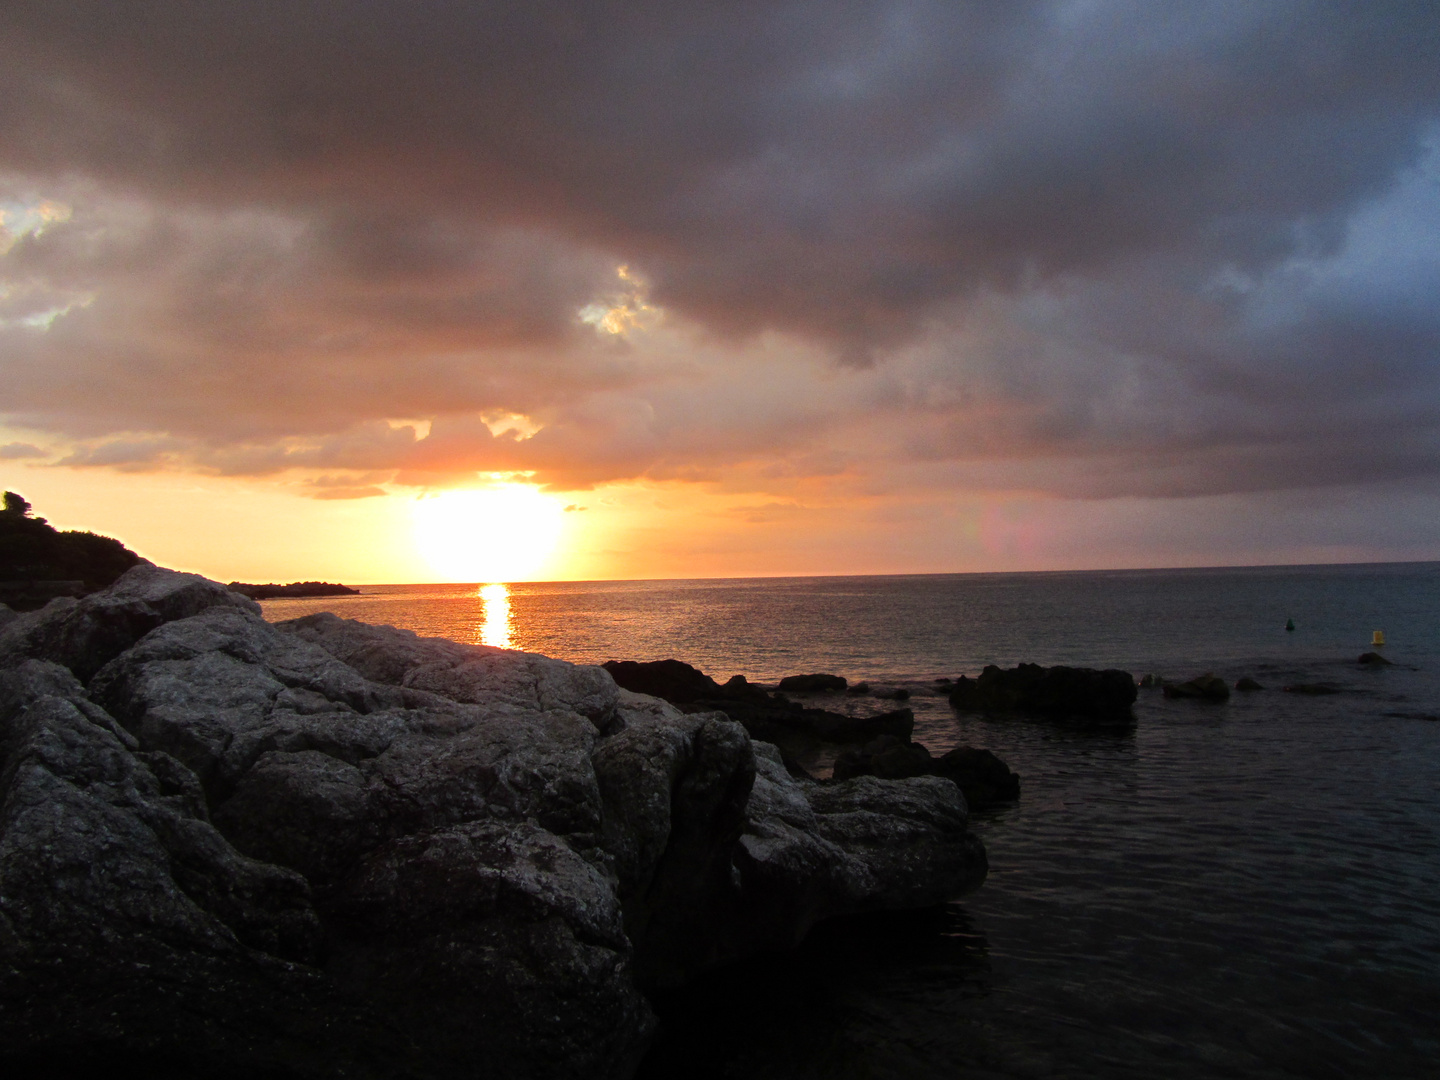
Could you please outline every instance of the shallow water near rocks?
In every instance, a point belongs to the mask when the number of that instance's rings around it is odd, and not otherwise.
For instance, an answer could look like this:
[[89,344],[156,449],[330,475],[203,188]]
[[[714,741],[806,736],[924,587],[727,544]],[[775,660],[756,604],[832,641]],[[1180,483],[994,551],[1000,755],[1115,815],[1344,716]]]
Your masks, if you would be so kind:
[[[582,662],[680,657],[721,680],[741,672],[757,682],[817,670],[911,690],[919,739],[938,752],[960,743],[991,748],[1023,776],[1021,803],[972,818],[990,853],[991,875],[980,891],[939,910],[847,920],[819,928],[800,950],[725,970],[657,1000],[664,1027],[641,1075],[716,1077],[1440,1077],[1440,580],[1440,564],[1376,566],[676,582],[541,583],[510,586],[508,631],[514,646]],[[954,713],[933,680],[1023,661],[1111,666],[1183,679],[1211,670],[1231,682],[1248,673],[1268,688],[1218,704],[1171,700],[1142,689],[1133,729],[1090,729]],[[466,640],[481,640],[484,610],[475,586],[385,586],[352,598],[266,602],[269,619],[322,610]],[[1366,669],[1355,661],[1382,628],[1393,667]],[[1342,692],[1322,698],[1283,693],[1280,686],[1324,681]],[[831,697],[826,706],[881,711],[895,702]]]

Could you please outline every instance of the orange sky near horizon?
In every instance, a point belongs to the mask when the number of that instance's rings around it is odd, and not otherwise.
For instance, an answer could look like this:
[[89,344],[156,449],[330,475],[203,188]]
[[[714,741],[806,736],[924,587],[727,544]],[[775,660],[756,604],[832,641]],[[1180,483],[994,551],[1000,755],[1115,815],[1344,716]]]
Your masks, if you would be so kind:
[[[933,573],[1369,561],[1375,557],[1363,544],[1233,548],[1215,559],[1217,539],[1229,528],[1225,500],[1199,500],[1191,507],[1194,528],[1175,528],[1172,521],[1147,519],[1143,500],[1066,501],[1015,495],[958,501],[938,514],[930,500],[856,499],[804,502],[761,501],[692,484],[632,483],[552,495],[560,522],[554,553],[518,580],[576,580]],[[422,497],[406,492],[364,499],[322,500],[301,497],[275,483],[170,473],[94,473],[10,464],[0,468],[0,485],[23,494],[55,527],[85,529],[116,537],[153,562],[227,581],[332,580],[354,585],[507,579],[504,575],[456,573],[428,558],[416,512]],[[1417,549],[1400,557],[1431,558],[1433,553]]]

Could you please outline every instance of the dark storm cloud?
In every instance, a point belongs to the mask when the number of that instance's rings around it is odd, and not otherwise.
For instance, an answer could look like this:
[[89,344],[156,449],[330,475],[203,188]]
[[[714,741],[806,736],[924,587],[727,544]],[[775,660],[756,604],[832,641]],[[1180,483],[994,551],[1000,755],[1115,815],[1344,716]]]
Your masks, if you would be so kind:
[[[190,461],[228,472],[304,467],[434,477],[513,468],[572,484],[638,475],[695,476],[768,457],[779,472],[848,454],[957,465],[969,480],[1083,494],[1248,490],[1433,473],[1437,467],[1440,283],[1434,244],[1409,247],[1402,279],[1371,255],[1440,220],[1431,139],[1440,114],[1440,10],[1430,3],[774,3],[111,2],[9,3],[0,17],[0,160],[15,194],[66,200],[74,216],[12,243],[0,326],[11,419],[87,440],[69,461],[129,467]],[[685,326],[707,358],[695,368],[678,345],[601,340],[575,313],[616,290],[614,265],[629,262],[646,281],[645,299]],[[494,435],[478,415],[519,411],[544,425],[533,439]],[[439,417],[431,439],[400,438],[385,417]],[[813,373],[812,347],[849,366],[847,389]],[[797,355],[755,353],[763,330],[786,334]],[[786,412],[755,395],[756,378],[784,388]],[[373,489],[371,479],[323,490]]]

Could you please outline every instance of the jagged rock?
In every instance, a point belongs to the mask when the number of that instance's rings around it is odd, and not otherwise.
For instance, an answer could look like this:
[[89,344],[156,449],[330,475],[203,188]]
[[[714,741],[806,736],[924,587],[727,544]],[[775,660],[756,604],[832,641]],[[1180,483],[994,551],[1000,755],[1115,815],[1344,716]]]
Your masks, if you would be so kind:
[[2,629],[19,617],[19,613],[10,608],[7,604],[0,603],[0,629]]
[[1257,691],[1265,688],[1251,676],[1245,676],[1236,681],[1235,689],[1241,691]]
[[786,676],[779,681],[778,688],[782,692],[804,693],[825,692],[844,692],[848,684],[846,678],[830,674],[817,673],[815,674]]
[[111,587],[78,601],[66,598],[55,599],[38,611],[24,614],[0,630],[0,666],[26,658],[44,658],[67,666],[83,681],[154,628],[166,622],[191,616],[213,607],[227,607],[259,614],[259,605],[199,575],[179,573],[143,563],[125,572]]
[[977,887],[986,875],[984,846],[966,830],[967,812],[963,797],[951,781],[929,776],[889,781],[867,776],[826,785],[791,777],[776,747],[758,741],[755,745],[756,777],[747,812],[748,822],[737,849],[736,863],[741,881],[739,932],[750,947],[793,947],[818,920],[844,913],[929,906]]
[[1224,680],[1209,673],[1202,675],[1182,683],[1163,683],[1164,697],[1178,699],[1195,699],[1219,702],[1227,700],[1230,696],[1230,689]]
[[[798,940],[816,919],[875,908],[926,906],[978,886],[985,873],[984,849],[966,830],[965,802],[953,783],[934,777],[819,784],[789,775],[779,754],[720,712],[690,712],[619,688],[605,671],[520,653],[458,644],[319,615],[271,627],[250,602],[205,579],[140,566],[106,592],[18,619],[5,631],[0,713],[0,1062],[29,1069],[168,1068],[179,1074],[393,1077],[474,1075],[477,1060],[494,1077],[624,1077],[635,1065],[655,1024],[640,987],[680,981],[711,965]],[[732,679],[732,700],[767,696]]]
[[1392,666],[1393,662],[1379,653],[1373,651],[1369,651],[1360,655],[1358,659],[1359,664],[1367,666]]
[[844,780],[857,776],[870,775],[893,779],[932,775],[948,778],[959,786],[970,809],[978,810],[1019,799],[1020,779],[991,751],[969,747],[957,747],[938,758],[932,756],[928,749],[919,743],[907,743],[892,736],[881,736],[863,747],[845,750],[836,758],[833,771],[834,780]]
[[989,664],[976,679],[958,678],[951,691],[950,702],[955,708],[998,713],[1016,712],[1060,719],[1075,718],[1097,721],[1128,721],[1132,719],[1131,708],[1137,696],[1135,681],[1130,673],[1112,669],[1100,670],[1059,666],[1047,668],[1034,664],[1020,664],[1015,669],[1005,670]]

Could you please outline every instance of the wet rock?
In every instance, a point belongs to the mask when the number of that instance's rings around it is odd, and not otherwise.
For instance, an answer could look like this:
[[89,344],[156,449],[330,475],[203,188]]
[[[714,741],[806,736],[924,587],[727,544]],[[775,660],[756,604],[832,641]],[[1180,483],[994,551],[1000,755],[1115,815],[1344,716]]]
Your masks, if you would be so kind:
[[1230,696],[1230,687],[1221,679],[1209,673],[1180,683],[1163,683],[1163,693],[1166,698],[1179,699],[1192,699],[1219,702],[1228,700]]
[[843,780],[862,775],[871,775],[891,779],[928,775],[940,776],[952,780],[961,790],[970,809],[977,810],[1018,800],[1020,792],[1020,779],[991,751],[967,747],[957,747],[937,758],[920,743],[907,743],[892,736],[882,736],[860,748],[845,750],[834,762],[833,779]]
[[1139,681],[1138,686],[1141,688],[1148,688],[1159,687],[1163,685],[1163,679],[1160,675],[1152,673],[1146,673]]
[[1377,652],[1369,651],[1360,655],[1358,659],[1359,664],[1367,666],[1392,666],[1393,662]]
[[1059,719],[1073,718],[1095,721],[1128,721],[1132,719],[1131,707],[1138,695],[1134,679],[1128,672],[1059,666],[1047,668],[1032,664],[1021,664],[1007,671],[989,664],[975,680],[964,677],[956,680],[949,700],[955,708],[996,713],[1021,713]]
[[1265,688],[1259,682],[1252,677],[1248,676],[1243,676],[1235,683],[1235,689],[1241,691],[1255,691],[1262,690]]
[[852,695],[861,696],[871,693],[870,683],[862,681],[862,682],[851,685],[847,688],[847,692]]
[[830,674],[817,673],[815,674],[787,676],[781,679],[778,688],[781,692],[792,693],[845,692],[848,684],[846,678]]
[[901,687],[874,691],[875,698],[901,701],[908,700],[911,695],[908,689]]

